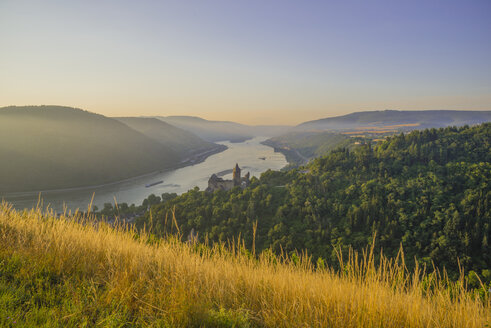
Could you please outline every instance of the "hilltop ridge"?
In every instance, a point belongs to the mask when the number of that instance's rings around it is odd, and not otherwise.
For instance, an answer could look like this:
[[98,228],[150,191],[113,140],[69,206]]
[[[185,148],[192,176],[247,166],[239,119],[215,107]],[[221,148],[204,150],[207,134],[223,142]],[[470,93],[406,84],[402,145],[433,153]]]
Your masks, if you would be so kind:
[[392,126],[397,125],[397,128],[406,130],[430,128],[436,128],[455,125],[455,126],[470,125],[491,121],[491,111],[469,111],[447,110],[419,110],[415,111],[393,110],[381,110],[377,111],[370,111],[356,112],[345,115],[325,118],[305,122],[296,126],[297,129],[332,130],[352,129],[355,128],[375,126]]
[[181,138],[185,134],[194,143],[184,150],[185,139],[169,140],[163,143],[163,133],[160,141],[152,138],[115,119],[79,109],[60,106],[11,106],[0,108],[0,153],[2,157],[0,164],[0,192],[32,191],[90,186],[108,183],[179,166],[182,160],[190,156],[190,151],[209,151],[213,146],[188,133],[169,126],[169,136],[178,131]]
[[204,140],[192,133],[183,129],[174,126],[156,118],[132,117],[115,117],[115,119],[127,125],[131,128],[162,144],[167,146],[178,152],[192,154],[220,149],[223,149],[224,147]]
[[207,120],[199,117],[191,116],[169,116],[165,117],[161,116],[157,116],[156,118],[173,125],[194,133],[205,140],[215,142],[221,141],[242,142],[257,136],[275,136],[284,133],[290,128],[289,126],[273,125],[260,125],[254,126],[228,121],[219,121]]

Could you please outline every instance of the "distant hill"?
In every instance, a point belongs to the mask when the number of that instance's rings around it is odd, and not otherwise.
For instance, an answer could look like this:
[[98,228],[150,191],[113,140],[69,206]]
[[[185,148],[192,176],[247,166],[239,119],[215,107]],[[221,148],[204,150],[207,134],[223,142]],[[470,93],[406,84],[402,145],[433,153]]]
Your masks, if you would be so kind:
[[176,127],[156,118],[130,117],[116,117],[117,120],[127,125],[131,128],[172,149],[180,153],[199,153],[216,149],[220,146],[219,145],[206,141],[192,133],[180,128]]
[[295,127],[287,133],[266,140],[264,144],[274,147],[285,155],[290,164],[294,166],[304,164],[313,158],[321,156],[338,147],[347,147],[351,148],[360,143],[382,141],[387,137],[405,131],[454,126],[472,125],[491,121],[491,111],[457,111],[445,110],[407,111],[386,110],[380,111],[357,112],[347,115],[316,120],[303,123]]
[[375,111],[357,112],[342,116],[327,118],[305,122],[297,126],[296,129],[303,130],[343,130],[367,127],[387,127],[399,130],[410,130],[428,128],[436,128],[450,126],[472,125],[491,121],[491,111],[465,111],[443,110],[409,111],[385,110],[383,111]]
[[176,147],[154,140],[114,119],[74,108],[55,106],[34,106],[14,107],[0,108],[0,183],[0,191],[5,192],[43,190],[87,186],[111,182],[177,166],[182,158],[182,154],[176,151]]
[[213,142],[220,141],[240,142],[249,139],[254,136],[248,131],[247,126],[237,123],[225,121],[209,121],[198,117],[186,116],[169,116],[167,117],[156,117],[159,119],[167,123],[188,131],[191,131],[202,139]]
[[169,116],[165,117],[159,116],[157,118],[165,122],[193,133],[197,135],[205,140],[213,142],[222,141],[241,142],[256,136],[275,136],[286,132],[291,127],[283,126],[270,126],[266,125],[260,126],[251,126],[228,121],[210,121],[198,117],[188,116]]

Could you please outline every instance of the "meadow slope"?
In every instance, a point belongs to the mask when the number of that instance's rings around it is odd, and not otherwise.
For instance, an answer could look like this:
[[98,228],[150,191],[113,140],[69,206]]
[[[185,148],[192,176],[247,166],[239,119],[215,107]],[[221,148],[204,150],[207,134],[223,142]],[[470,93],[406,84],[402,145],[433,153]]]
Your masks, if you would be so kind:
[[265,251],[256,259],[238,243],[212,248],[180,242],[173,238],[159,239],[149,233],[137,234],[134,230],[110,226],[79,215],[58,217],[35,209],[21,213],[5,203],[0,206],[0,326],[37,326],[64,327],[87,326],[117,327],[124,326],[176,327],[483,327],[491,320],[489,295],[474,296],[460,285],[449,285],[434,275],[408,275],[402,265],[386,260],[376,266],[367,254],[359,260],[347,260],[344,274],[336,274],[328,269],[314,270],[309,262],[297,258],[283,259],[277,258]]

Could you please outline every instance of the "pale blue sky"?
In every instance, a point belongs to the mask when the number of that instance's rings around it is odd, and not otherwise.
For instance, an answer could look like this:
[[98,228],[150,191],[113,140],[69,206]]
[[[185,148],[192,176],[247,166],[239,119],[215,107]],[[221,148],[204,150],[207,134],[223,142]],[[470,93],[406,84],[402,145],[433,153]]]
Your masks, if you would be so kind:
[[0,105],[55,104],[78,107],[107,115],[195,115],[211,119],[224,119],[250,123],[296,124],[307,120],[363,110],[392,109],[491,109],[491,0],[345,1],[230,1],[52,1],[0,0]]

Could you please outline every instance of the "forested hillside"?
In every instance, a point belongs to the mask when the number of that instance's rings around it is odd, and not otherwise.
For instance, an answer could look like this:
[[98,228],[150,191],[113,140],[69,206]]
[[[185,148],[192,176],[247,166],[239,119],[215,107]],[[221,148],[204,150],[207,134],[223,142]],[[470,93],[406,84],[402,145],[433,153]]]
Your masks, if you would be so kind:
[[196,153],[199,153],[221,149],[225,147],[204,140],[192,133],[182,129],[173,126],[165,122],[155,118],[131,117],[118,117],[114,118],[127,125],[131,128],[162,144],[171,148],[183,156]]
[[200,240],[224,241],[241,236],[250,249],[253,245],[253,232],[256,224],[255,250],[270,248],[276,253],[306,250],[313,256],[314,261],[319,258],[333,265],[337,263],[335,248],[347,250],[351,244],[356,250],[367,246],[376,232],[376,249],[383,249],[383,254],[394,257],[402,244],[409,267],[414,264],[413,257],[420,263],[431,266],[432,262],[440,269],[444,267],[455,277],[459,271],[459,262],[467,271],[474,270],[486,281],[491,281],[491,255],[489,246],[491,235],[491,124],[487,123],[480,126],[423,130],[394,136],[374,146],[362,145],[352,150],[341,148],[313,161],[306,167],[286,172],[265,172],[260,179],[253,179],[249,188],[210,193],[194,190],[154,206],[138,223],[141,228],[144,224],[158,235],[177,230],[170,216],[174,209],[179,231],[186,236],[194,228]]
[[356,259],[352,257],[340,264],[345,270],[339,272],[318,264],[316,269],[307,258],[275,256],[268,251],[252,254],[238,242],[231,245],[216,245],[212,247],[201,244],[177,241],[174,235],[157,239],[145,232],[138,232],[131,226],[96,221],[92,215],[56,215],[39,210],[17,211],[7,204],[0,203],[0,327],[233,327],[237,328],[294,327],[334,327],[338,328],[369,327],[400,328],[454,327],[477,328],[485,327],[491,318],[489,293],[484,290],[468,290],[460,281],[454,282],[434,274],[409,273],[401,262],[382,259],[381,265],[374,266],[373,256]]
[[186,154],[172,146],[172,141],[166,144],[156,141],[118,121],[104,116],[73,108],[57,106],[17,106],[0,108],[0,192],[30,191],[87,186],[107,183],[177,166]]

